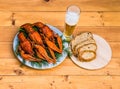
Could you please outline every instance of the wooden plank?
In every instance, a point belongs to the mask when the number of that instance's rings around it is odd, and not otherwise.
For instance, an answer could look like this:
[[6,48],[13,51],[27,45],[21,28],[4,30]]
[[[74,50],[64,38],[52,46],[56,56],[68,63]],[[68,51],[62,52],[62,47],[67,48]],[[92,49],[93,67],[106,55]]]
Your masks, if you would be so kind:
[[[64,24],[65,20],[64,22],[65,18],[65,12],[15,12],[14,18],[16,23],[14,24],[17,26],[19,26],[20,25],[28,22],[33,23],[39,21],[46,23],[48,23],[55,26],[64,26],[65,22]],[[80,19],[77,25],[80,26],[120,26],[120,12],[81,12],[80,17]]]
[[[65,22],[64,24],[65,16],[65,12],[13,12],[15,13],[9,12],[0,12],[0,26],[9,26],[14,25],[19,26],[25,23],[33,23],[39,21],[40,21],[44,23],[48,23],[55,26],[64,26]],[[77,25],[78,26],[120,26],[120,12],[81,12],[80,17],[80,19]]]
[[[89,31],[95,34],[99,35],[108,41],[114,42],[112,41],[116,42],[119,42],[120,40],[120,34],[119,36],[120,32],[120,29],[119,31],[120,27],[83,27],[77,26],[73,34],[75,36],[81,32],[84,31]],[[0,26],[0,42],[12,42],[16,33],[18,32],[18,28],[20,27],[16,26]],[[64,26],[57,26],[57,28],[63,32],[64,30]],[[4,31],[4,35],[3,33]]]
[[102,17],[104,24],[102,25],[107,26],[120,26],[120,12],[106,12],[104,13],[103,11],[102,16]]
[[[0,49],[1,47],[0,54],[1,52],[0,57],[2,58],[7,57],[5,58],[11,57],[9,58],[14,58],[12,47],[12,42],[0,42]],[[120,42],[107,42],[110,44],[113,54],[112,52],[112,57],[120,57],[120,52],[119,54],[120,48]]]
[[119,83],[120,81],[120,76],[18,76],[20,77],[16,76],[1,76],[0,84],[0,88],[3,89],[39,89],[37,88],[42,89],[96,89],[97,86],[97,89],[119,89],[120,87]]
[[[14,38],[14,37],[18,31],[18,27],[10,26],[1,26],[0,29],[0,41],[4,42],[8,41],[6,42],[10,42],[11,41],[12,42]],[[4,35],[3,33],[4,31]]]
[[[12,20],[13,16],[12,18],[12,12],[1,12],[0,10],[0,26],[11,26],[12,24]],[[7,6],[7,8],[8,8],[8,7]]]
[[[120,29],[119,31],[120,27],[109,27],[111,26],[105,27],[80,27],[78,26],[75,30],[73,34],[75,36],[81,32],[85,31],[89,31],[93,33],[94,34],[96,34],[102,37],[107,41],[114,42],[119,42],[120,40],[120,36],[119,38],[120,34]],[[64,29],[64,28],[63,27],[63,29]]]
[[[46,23],[48,23],[55,26],[64,26],[65,22],[64,24],[65,16],[65,12],[15,12],[14,18],[16,22],[15,25],[18,26],[23,24],[29,22],[33,23],[39,21]],[[102,26],[102,22],[100,21],[102,21],[100,17],[100,14],[96,12],[85,12],[81,13],[81,15],[80,20],[78,24],[80,26]]]
[[0,10],[9,11],[7,10],[12,11],[65,11],[68,6],[71,5],[78,5],[81,9],[83,11],[120,11],[120,1],[118,0],[110,0],[112,1],[106,0],[66,0],[68,1],[60,0],[61,1],[57,0],[28,0],[30,1],[26,0],[19,0],[21,1],[14,0],[10,1],[12,0],[0,0]]
[[35,76],[44,75],[85,75],[83,76],[88,75],[90,76],[95,75],[120,75],[120,60],[119,60],[120,58],[112,58],[112,59],[109,64],[105,67],[101,69],[92,71],[83,69],[84,68],[79,67],[72,62],[72,60],[67,57],[64,61],[63,63],[56,67],[51,69],[45,70],[36,70],[23,65],[21,67],[21,63],[20,63],[17,58],[0,58],[0,75],[28,75],[26,76],[31,75],[37,75]]

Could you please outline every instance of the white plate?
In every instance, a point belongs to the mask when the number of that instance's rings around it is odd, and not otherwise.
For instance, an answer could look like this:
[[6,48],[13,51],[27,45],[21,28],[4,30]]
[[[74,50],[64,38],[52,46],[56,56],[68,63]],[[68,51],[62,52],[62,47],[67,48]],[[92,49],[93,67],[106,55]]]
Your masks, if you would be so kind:
[[97,46],[96,59],[92,60],[94,61],[86,62],[81,62],[73,55],[70,56],[73,62],[79,66],[86,69],[94,70],[95,69],[99,69],[104,67],[108,64],[111,59],[112,53],[111,48],[107,42],[101,37],[97,35],[93,34],[93,36],[96,42]]
[[[14,53],[20,62],[29,67],[37,69],[49,69],[55,67],[59,65],[63,62],[67,55],[67,52],[64,50],[68,47],[68,43],[64,41],[63,46],[64,46],[62,54],[58,56],[60,57],[57,58],[57,60],[55,64],[51,63],[49,63],[45,62],[45,61],[40,63],[36,62],[32,62],[24,60],[18,53],[17,50],[17,48],[19,44],[19,40],[17,36],[19,32],[15,35],[15,37],[13,43],[13,49]],[[46,25],[48,26],[56,33],[63,38],[62,39],[63,41],[65,38],[63,34],[59,29],[48,24]]]

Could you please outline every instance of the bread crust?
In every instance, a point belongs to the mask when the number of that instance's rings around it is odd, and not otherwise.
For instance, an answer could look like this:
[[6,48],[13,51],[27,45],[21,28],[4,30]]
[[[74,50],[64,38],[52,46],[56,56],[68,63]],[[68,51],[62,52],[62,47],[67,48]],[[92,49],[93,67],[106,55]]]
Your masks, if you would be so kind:
[[[78,59],[82,62],[89,62],[95,59],[96,57],[96,52],[90,50],[86,50],[82,52],[78,55]],[[95,54],[94,55],[94,56],[88,59],[83,58],[82,55],[87,52],[88,52]]]
[[[87,44],[80,47],[77,49],[77,52],[79,53],[79,52],[82,52],[81,49],[86,46],[93,44],[96,47],[95,50],[90,50],[96,52],[97,49],[97,45],[94,43]],[[89,49],[86,49],[89,50]],[[83,51],[85,51],[83,50]]]
[[[78,34],[77,35],[73,40],[72,40],[70,44],[71,48],[72,51],[74,56],[75,56],[82,62],[88,62],[94,60],[96,58],[96,54],[97,46],[95,40],[93,38],[93,34],[90,32],[83,32]],[[89,59],[86,59],[87,57]],[[92,44],[94,45],[89,45]],[[86,49],[85,47],[86,45]],[[88,56],[87,54],[88,52]],[[85,56],[86,58],[84,58]],[[89,47],[91,48],[88,48]]]
[[[73,50],[76,45],[78,45],[78,44],[88,40],[88,39],[92,39],[93,38],[93,36],[91,32],[82,32],[80,33],[75,38],[73,38],[73,40],[70,43],[71,44],[71,48]],[[88,35],[88,38],[85,39],[82,39],[80,42],[77,41],[77,42],[74,41],[77,40],[77,37],[79,37],[79,36],[83,36],[84,34],[87,34]],[[75,45],[72,44],[76,43]],[[83,34],[83,35],[82,34]],[[85,35],[86,36],[86,35]],[[82,37],[81,37],[82,38]]]
[[84,42],[80,43],[73,48],[73,52],[76,56],[77,54],[77,49],[86,45],[93,43],[95,43],[95,41],[92,37],[91,39],[85,40]]

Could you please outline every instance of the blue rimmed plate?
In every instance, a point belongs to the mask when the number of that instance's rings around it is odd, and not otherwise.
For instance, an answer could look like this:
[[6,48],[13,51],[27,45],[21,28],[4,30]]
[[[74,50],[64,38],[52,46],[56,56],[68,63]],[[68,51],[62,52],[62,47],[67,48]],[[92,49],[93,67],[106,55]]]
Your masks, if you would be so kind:
[[63,50],[62,54],[57,54],[57,59],[55,60],[57,60],[55,64],[51,63],[47,63],[46,61],[38,62],[34,62],[28,61],[23,59],[17,51],[19,51],[17,49],[19,44],[19,40],[17,36],[19,32],[15,35],[13,42],[13,51],[15,55],[21,63],[29,67],[36,69],[49,69],[57,66],[61,64],[65,59],[67,55],[66,49],[68,48],[68,44],[65,40],[65,38],[62,32],[57,28],[51,25],[47,24],[46,25],[50,28],[62,38],[63,44]]

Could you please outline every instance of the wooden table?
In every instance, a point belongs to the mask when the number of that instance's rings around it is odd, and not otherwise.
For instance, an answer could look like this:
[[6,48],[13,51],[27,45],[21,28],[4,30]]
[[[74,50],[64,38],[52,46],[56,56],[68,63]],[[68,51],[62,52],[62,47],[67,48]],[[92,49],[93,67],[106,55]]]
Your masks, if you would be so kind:
[[[0,0],[0,89],[120,89],[120,0],[65,0],[11,0]],[[29,68],[25,66],[21,66],[21,64],[14,55],[12,49],[13,39],[18,30],[18,27],[23,24],[28,22],[33,23],[39,21],[41,21],[45,23],[48,23],[58,28],[62,31],[64,30],[64,26],[65,14],[67,6],[71,5],[72,4],[78,5],[81,9],[81,13],[80,20],[75,31],[74,30],[74,35],[76,35],[76,33],[80,33],[82,31],[90,31],[101,36],[106,40],[107,40],[111,47],[113,52],[112,59],[109,64],[105,67],[101,69],[92,71],[83,69],[77,66],[67,57],[64,62],[60,65],[52,69],[46,70],[37,70]]]

